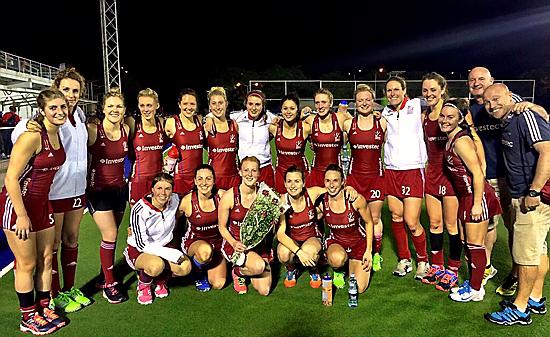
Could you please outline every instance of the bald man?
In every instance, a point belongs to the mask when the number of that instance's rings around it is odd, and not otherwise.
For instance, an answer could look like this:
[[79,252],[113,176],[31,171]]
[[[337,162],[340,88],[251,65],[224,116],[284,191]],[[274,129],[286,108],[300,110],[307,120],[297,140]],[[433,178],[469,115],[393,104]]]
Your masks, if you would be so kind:
[[505,84],[493,84],[486,89],[483,96],[485,108],[490,115],[501,122],[501,139],[508,184],[512,198],[513,242],[512,254],[515,262],[518,266],[519,285],[516,298],[513,302],[501,301],[502,310],[484,315],[487,320],[500,325],[531,324],[530,312],[537,314],[546,314],[545,299],[542,295],[545,276],[548,270],[548,262],[546,238],[550,228],[550,205],[541,202],[541,191],[550,179],[550,123],[533,110],[541,108],[530,102],[520,103],[524,112],[520,114],[513,113],[517,108],[517,104],[513,101],[512,94]]
[[[502,206],[502,216],[504,224],[510,233],[512,233],[511,228],[512,223],[511,218],[511,199],[505,177],[505,168],[500,139],[501,138],[500,121],[493,118],[488,114],[483,104],[483,96],[485,89],[494,83],[494,79],[488,69],[484,67],[474,67],[468,75],[468,85],[470,94],[472,98],[470,102],[470,109],[476,132],[480,137],[485,155],[486,167],[486,179],[495,190]],[[488,231],[485,240],[487,259],[487,264],[483,281],[483,286],[490,279],[496,275],[497,269],[492,266],[491,261],[492,250],[497,238],[496,226],[499,219],[497,215],[489,221]],[[497,288],[497,293],[503,296],[513,296],[517,288],[517,268],[513,267],[511,272],[502,285]],[[524,100],[519,96],[514,94],[512,97],[515,102],[520,102]],[[509,248],[511,254],[511,234],[509,236]]]

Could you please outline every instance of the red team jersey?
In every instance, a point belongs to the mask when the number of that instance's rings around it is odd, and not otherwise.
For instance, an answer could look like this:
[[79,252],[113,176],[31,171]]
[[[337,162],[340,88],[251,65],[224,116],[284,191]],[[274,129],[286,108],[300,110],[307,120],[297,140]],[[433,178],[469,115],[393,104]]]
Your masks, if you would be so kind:
[[[471,219],[471,211],[473,204],[473,180],[472,175],[460,157],[454,152],[454,146],[457,140],[462,137],[469,137],[465,129],[456,134],[454,138],[448,142],[445,151],[446,164],[449,174],[449,178],[452,183],[459,200],[459,206],[458,217],[464,222],[478,222]],[[481,221],[488,220],[494,216],[502,213],[499,202],[494,190],[486,180],[484,182],[484,192],[482,202],[482,207],[483,211]]]
[[366,234],[365,229],[361,226],[360,221],[361,218],[359,212],[353,208],[353,206],[349,200],[345,200],[346,208],[344,212],[340,213],[335,213],[329,209],[329,197],[326,193],[323,200],[323,214],[325,222],[329,229],[329,235],[326,241],[326,249],[332,244],[338,244],[345,249],[350,258],[361,261],[366,248]]
[[192,212],[187,219],[187,229],[182,241],[183,252],[187,254],[187,252],[192,243],[198,240],[203,240],[207,242],[212,246],[214,250],[219,252],[221,248],[222,238],[218,228],[218,216],[217,207],[219,203],[219,197],[217,194],[214,198],[215,209],[210,212],[203,211],[200,207],[197,192],[193,190],[191,198]]
[[[51,146],[46,130],[41,131],[41,139],[42,149],[37,155],[33,156],[23,171],[19,179],[19,184],[24,205],[32,225],[31,231],[35,232],[49,228],[54,225],[51,205],[49,204],[48,195],[55,175],[65,161],[66,155],[62,144],[60,141],[60,148],[56,150]],[[7,194],[6,186],[4,186],[0,195],[0,204],[4,205],[0,210],[0,215],[2,218],[2,224],[4,229],[13,231],[17,217],[11,200]]]
[[[209,157],[208,164],[212,166],[216,175],[216,187],[227,190],[232,187],[236,187],[240,182],[237,164],[238,138],[239,140],[236,124],[233,120],[229,120],[229,130],[223,134],[215,129],[215,123],[213,126],[213,132],[207,134],[208,153]],[[235,178],[233,182],[226,180],[227,177]]]
[[108,139],[101,122],[97,126],[97,138],[94,144],[88,148],[91,155],[91,162],[88,179],[88,189],[92,191],[98,191],[116,189],[120,189],[125,186],[124,169],[124,161],[128,151],[128,138],[123,124],[120,125],[121,132],[121,136],[118,140],[114,141]]
[[[315,207],[306,190],[304,194],[306,204],[304,209],[300,212],[294,212],[291,207],[284,217],[286,217],[287,233],[290,238],[298,242],[303,242],[312,237],[321,238],[322,236],[316,224],[316,212]],[[290,204],[289,200],[286,201]]]
[[332,115],[326,118],[331,118],[333,126],[333,130],[328,133],[321,132],[319,123],[320,123],[319,116],[316,116],[313,121],[312,130],[310,141],[311,147],[314,153],[314,157],[312,163],[312,169],[306,180],[306,187],[319,186],[324,188],[324,175],[326,167],[331,164],[336,164],[340,165],[340,152],[343,146],[343,133],[338,123],[337,117],[335,113],[330,113]]
[[196,127],[193,131],[188,131],[183,128],[179,115],[174,115],[173,117],[175,121],[176,131],[171,141],[178,147],[181,161],[177,165],[174,175],[175,181],[174,191],[183,194],[187,194],[192,188],[195,169],[203,163],[203,159],[204,133],[202,127],[199,122],[198,118],[194,115],[194,120]]
[[304,177],[306,177],[308,172],[308,165],[305,153],[306,140],[303,136],[303,127],[301,119],[297,121],[296,136],[292,138],[285,138],[283,134],[283,119],[278,123],[275,140],[275,144],[277,153],[277,166],[275,172],[275,188],[278,193],[286,193],[286,189],[284,185],[284,175],[286,171],[290,166],[294,165],[301,169],[304,173]]
[[358,126],[358,117],[353,117],[348,135],[351,151],[350,173],[347,178],[347,185],[354,187],[367,201],[384,200],[385,195],[384,191],[385,187],[384,173],[382,159],[382,149],[385,137],[385,133],[380,123],[380,118],[373,117],[373,125],[371,129],[367,130],[361,130]]
[[441,131],[437,120],[432,121],[427,114],[423,123],[423,127],[427,150],[428,163],[426,171],[426,181],[428,182],[425,186],[425,193],[430,195],[439,197],[448,196],[454,196],[455,194],[453,187],[445,172],[445,148],[448,139],[446,133]]
[[133,164],[132,171],[130,178],[130,202],[135,203],[147,194],[150,193],[152,180],[156,174],[162,172],[162,150],[167,141],[162,125],[158,119],[155,119],[156,123],[156,131],[150,134],[143,130],[143,125],[141,120],[136,121],[134,136],[132,140],[132,146],[134,150],[135,160]]
[[[235,188],[233,188],[234,200],[234,205],[229,214],[228,225],[228,229],[232,237],[240,242],[240,229],[249,208],[245,208],[241,203],[239,186]],[[273,259],[272,244],[273,235],[269,233],[265,239],[259,244],[251,250],[257,253],[262,257],[270,261]],[[234,251],[233,247],[224,239],[222,243],[222,252],[227,260],[230,261]]]

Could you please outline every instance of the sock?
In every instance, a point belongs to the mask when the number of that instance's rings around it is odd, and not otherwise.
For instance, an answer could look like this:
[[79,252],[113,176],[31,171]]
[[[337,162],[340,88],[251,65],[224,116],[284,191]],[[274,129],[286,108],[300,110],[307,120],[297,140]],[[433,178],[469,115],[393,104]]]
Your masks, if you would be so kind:
[[116,242],[110,242],[101,240],[100,249],[100,256],[101,266],[103,273],[105,277],[105,285],[112,285],[116,282],[113,271],[114,267],[114,258],[116,246]]
[[34,301],[34,291],[24,293],[16,292],[17,296],[19,300],[20,308],[21,315],[23,320],[28,320],[29,318],[33,316],[36,311],[36,307]]
[[461,259],[463,244],[460,239],[460,235],[458,234],[448,234],[449,242],[449,248],[448,265],[450,270],[457,273],[461,265]]
[[422,234],[418,236],[416,236],[410,235],[412,236],[412,240],[416,251],[416,255],[417,263],[420,262],[428,262],[427,245],[425,232],[426,231],[422,230]]
[[78,247],[67,247],[63,245],[61,249],[61,262],[63,273],[63,291],[67,291],[71,289],[74,285],[76,272],[78,251]]
[[40,313],[42,313],[44,308],[48,308],[50,303],[50,292],[48,291],[40,291],[36,290],[36,296],[35,301],[36,307]]
[[487,264],[485,268],[486,270],[491,268],[492,264],[490,262],[488,265]]
[[375,233],[374,238],[374,246],[373,253],[380,253],[381,251],[382,238],[382,234],[381,234],[376,235]]
[[286,267],[287,271],[289,271],[290,272],[295,270],[296,268],[295,264],[291,263],[287,264]]
[[443,266],[444,264],[443,240],[443,233],[434,233],[430,232],[429,234],[430,238],[431,252],[431,261],[433,265]]
[[410,251],[408,247],[408,239],[406,230],[405,225],[403,221],[397,222],[392,220],[391,226],[393,235],[395,240],[398,252],[397,253],[399,259],[410,259],[411,255]]
[[535,302],[539,303],[541,299],[540,297],[537,298],[533,297],[529,297],[529,299]]
[[171,270],[168,268],[169,269],[164,269],[162,273],[158,276],[155,279],[156,283],[169,282],[167,281],[171,278],[172,274]]
[[485,249],[486,247],[468,243],[467,246],[469,253],[471,257],[470,263],[471,267],[470,282],[472,288],[476,290],[480,290],[484,274],[485,269],[484,268],[486,264],[487,260]]
[[209,263],[202,263],[197,260],[195,256],[192,259],[193,264],[199,269],[201,270]]
[[60,284],[59,272],[58,259],[58,250],[53,249],[52,260],[52,274],[51,289],[52,297],[56,298],[61,289]]
[[140,270],[138,276],[138,281],[144,284],[151,284],[153,279],[154,278],[150,276],[143,271],[145,270]]
[[239,277],[244,277],[243,273],[242,275],[241,267],[234,267],[233,270],[234,274]]

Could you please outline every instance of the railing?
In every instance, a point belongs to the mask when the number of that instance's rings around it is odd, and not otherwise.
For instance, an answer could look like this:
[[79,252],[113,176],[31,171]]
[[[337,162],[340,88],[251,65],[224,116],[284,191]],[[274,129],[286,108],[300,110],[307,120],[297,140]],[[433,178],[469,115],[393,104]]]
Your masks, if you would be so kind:
[[55,79],[56,76],[59,71],[59,68],[54,67],[12,54],[0,50],[0,68],[12,70],[19,72],[36,76],[44,78],[51,80]]

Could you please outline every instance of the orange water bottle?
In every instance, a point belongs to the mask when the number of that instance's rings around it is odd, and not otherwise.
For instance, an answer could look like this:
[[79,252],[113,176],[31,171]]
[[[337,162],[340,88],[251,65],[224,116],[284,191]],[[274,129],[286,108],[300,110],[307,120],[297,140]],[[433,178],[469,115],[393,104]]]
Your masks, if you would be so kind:
[[332,306],[332,279],[328,273],[327,273],[323,276],[322,281],[322,297],[323,305],[328,306]]
[[176,146],[172,145],[168,152],[166,158],[165,156],[163,170],[166,173],[172,173],[179,158],[179,152]]

